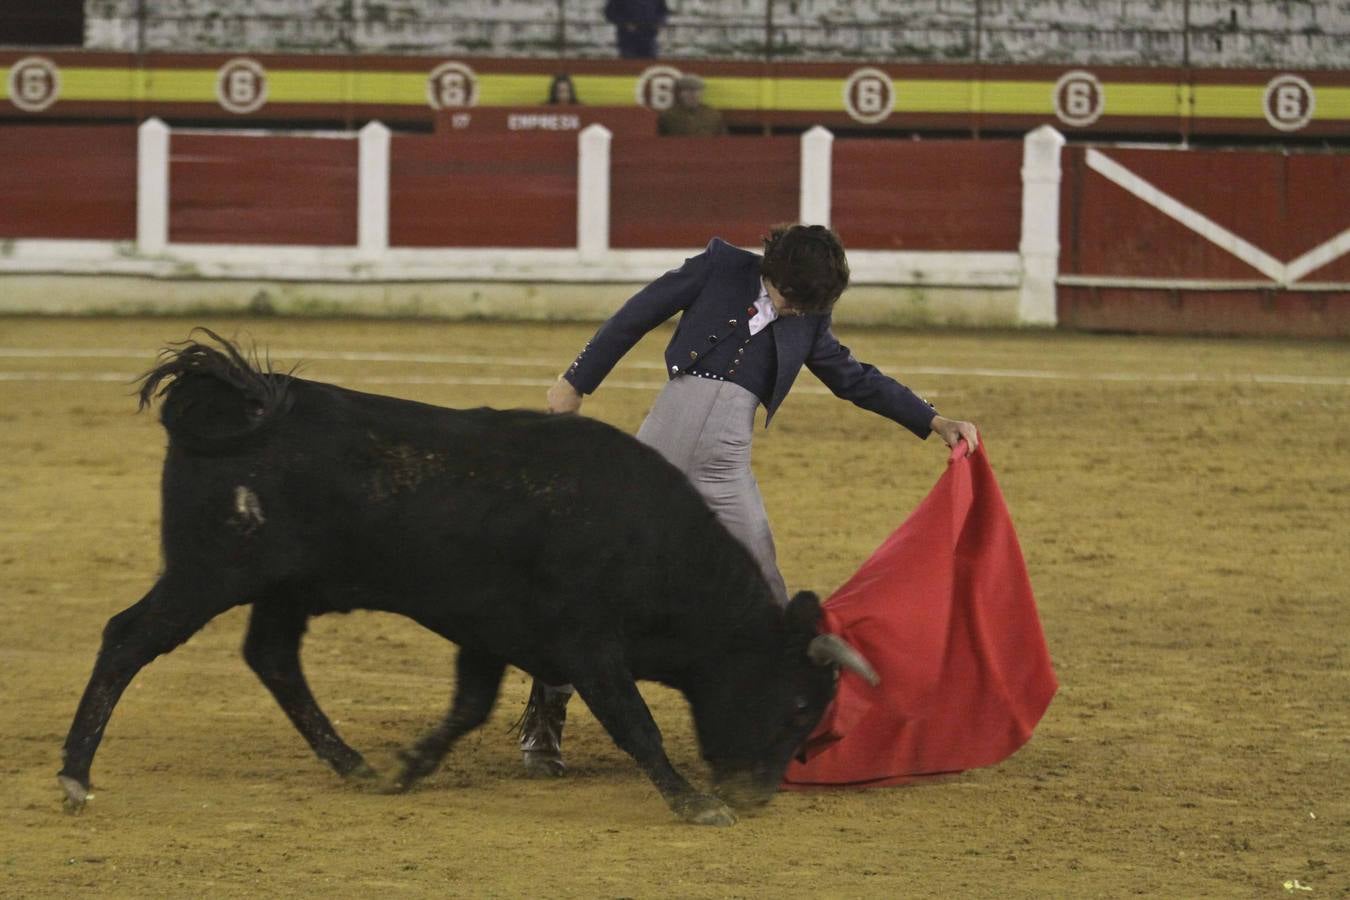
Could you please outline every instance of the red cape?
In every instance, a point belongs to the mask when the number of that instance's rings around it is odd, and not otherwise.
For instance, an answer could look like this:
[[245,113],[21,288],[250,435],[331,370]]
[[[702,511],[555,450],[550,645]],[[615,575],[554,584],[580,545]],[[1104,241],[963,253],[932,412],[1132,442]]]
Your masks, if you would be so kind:
[[1008,511],[982,446],[970,457],[960,443],[936,486],[907,520],[824,605],[823,630],[839,635],[861,651],[882,679],[875,689],[851,671],[841,675],[836,699],[803,749],[807,762],[793,762],[785,777],[785,788],[890,785],[1000,762],[1023,746],[1058,689],[1028,576]]

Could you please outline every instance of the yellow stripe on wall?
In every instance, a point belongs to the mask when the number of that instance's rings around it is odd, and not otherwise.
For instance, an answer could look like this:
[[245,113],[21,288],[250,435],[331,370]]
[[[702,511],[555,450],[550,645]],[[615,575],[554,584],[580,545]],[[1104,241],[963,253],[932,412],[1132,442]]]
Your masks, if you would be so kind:
[[152,69],[144,71],[145,100],[165,102],[190,102],[217,103],[216,88],[217,75],[216,71],[177,69]]
[[[630,76],[577,75],[572,78],[578,96],[585,105],[622,106],[635,103],[636,79]],[[541,102],[547,95],[547,88],[552,76],[540,76],[542,88],[538,95]]]
[[425,106],[427,102],[427,74],[414,72],[363,72],[351,73],[350,97],[352,103],[372,104]]
[[980,111],[984,113],[1054,115],[1053,98],[1053,82],[996,81],[983,83],[981,92],[983,107]]
[[[527,106],[543,104],[547,98],[548,87],[551,80],[551,75],[520,75],[491,74],[478,76],[477,101],[480,106]],[[632,94],[631,90],[629,95],[631,103]],[[423,76],[424,85],[426,80]]]
[[[894,79],[896,113],[995,114],[1054,116],[1053,81],[913,79]],[[1103,83],[1107,115],[1262,120],[1264,85],[1107,82]],[[272,69],[268,71],[268,103],[351,104],[427,106],[427,72]],[[74,101],[199,103],[216,105],[217,69],[84,67],[61,67],[61,99]],[[844,78],[708,76],[706,100],[722,110],[844,112]],[[552,74],[480,73],[477,98],[480,106],[527,106],[544,104]],[[578,95],[586,105],[623,106],[635,104],[636,75],[574,75]],[[1350,120],[1350,87],[1317,87],[1315,119],[1325,122]],[[7,71],[0,69],[0,102],[9,99]]]
[[117,69],[63,68],[60,72],[60,99],[92,101],[127,101],[136,95],[138,70]]
[[337,71],[295,70],[287,71],[281,70],[267,73],[268,103],[347,103],[352,93],[351,74]]
[[1350,88],[1317,88],[1315,95],[1315,101],[1314,120],[1343,120],[1350,119]]
[[1249,86],[1195,85],[1194,90],[1194,117],[1199,118],[1241,118],[1260,119],[1264,118],[1263,105],[1264,85]]
[[929,112],[972,111],[977,109],[977,95],[974,87],[978,82],[968,81],[919,80],[898,80],[893,82],[895,94],[895,111],[900,112]]
[[1105,115],[1150,116],[1179,116],[1183,108],[1178,84],[1115,83],[1102,85],[1106,100]]

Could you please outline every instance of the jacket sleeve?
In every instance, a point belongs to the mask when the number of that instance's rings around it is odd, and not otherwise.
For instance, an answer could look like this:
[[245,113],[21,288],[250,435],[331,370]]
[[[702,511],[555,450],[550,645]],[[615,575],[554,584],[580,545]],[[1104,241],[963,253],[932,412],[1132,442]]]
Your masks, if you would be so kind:
[[836,395],[860,407],[888,418],[908,429],[921,439],[926,439],[931,432],[930,424],[937,410],[907,387],[868,364],[857,361],[846,346],[841,344],[832,332],[830,317],[826,316],[820,324],[813,346],[806,360],[807,368]]
[[563,376],[580,392],[586,395],[594,392],[616,364],[639,340],[655,327],[686,308],[697,298],[707,281],[714,265],[715,243],[710,243],[705,251],[686,260],[680,268],[667,272],[633,296],[599,328]]

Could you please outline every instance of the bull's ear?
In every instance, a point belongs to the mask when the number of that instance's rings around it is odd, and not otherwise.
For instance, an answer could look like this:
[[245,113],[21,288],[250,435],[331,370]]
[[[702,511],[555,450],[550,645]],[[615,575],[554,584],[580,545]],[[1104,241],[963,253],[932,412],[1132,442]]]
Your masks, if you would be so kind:
[[819,597],[814,592],[806,591],[800,591],[791,600],[785,610],[785,622],[790,632],[813,636],[817,633],[821,612]]

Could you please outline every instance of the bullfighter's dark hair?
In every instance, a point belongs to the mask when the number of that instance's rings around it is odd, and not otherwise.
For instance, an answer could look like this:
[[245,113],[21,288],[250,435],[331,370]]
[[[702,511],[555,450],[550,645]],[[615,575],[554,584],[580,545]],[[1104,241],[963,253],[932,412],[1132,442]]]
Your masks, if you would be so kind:
[[850,273],[842,242],[832,229],[819,225],[779,225],[772,228],[769,235],[763,239],[764,249],[761,273],[765,279],[773,284],[792,308],[807,313],[820,314],[829,312],[848,285]]

